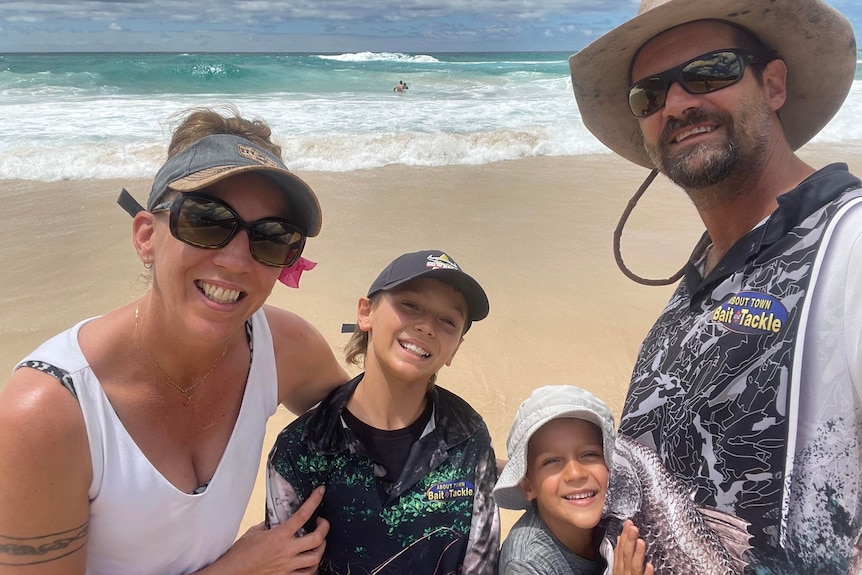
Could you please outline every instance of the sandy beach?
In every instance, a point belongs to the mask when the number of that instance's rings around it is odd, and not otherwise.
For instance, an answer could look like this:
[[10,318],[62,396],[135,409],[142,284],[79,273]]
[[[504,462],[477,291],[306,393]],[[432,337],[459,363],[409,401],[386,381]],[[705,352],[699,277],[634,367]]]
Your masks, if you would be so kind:
[[[439,374],[439,384],[464,397],[485,417],[499,457],[504,457],[508,428],[517,406],[537,385],[574,384],[595,392],[619,414],[638,344],[674,288],[639,286],[622,275],[613,260],[612,237],[619,215],[648,171],[610,154],[528,159],[483,165],[424,168],[393,166],[369,171],[300,173],[318,193],[325,217],[321,236],[310,239],[304,255],[320,265],[304,275],[298,291],[277,284],[269,301],[306,317],[319,328],[338,354],[347,340],[340,327],[355,319],[355,302],[384,265],[401,252],[432,248],[445,249],[486,288],[492,307],[488,319],[473,326],[453,363]],[[123,185],[143,203],[151,181],[84,180],[47,183],[4,179],[0,184],[5,214],[1,226],[5,240],[0,275],[0,372],[9,374],[16,362],[44,340],[81,320],[110,310],[143,294],[142,268],[132,248],[129,217],[114,202]],[[680,268],[704,228],[683,192],[660,177],[637,207],[623,235],[623,255],[630,269],[648,278],[668,277]],[[799,154],[816,168],[835,160],[846,161],[854,173],[862,175],[862,152],[810,144]],[[264,493],[261,473],[241,531],[263,519]],[[264,455],[278,432],[294,416],[282,408],[269,422]],[[503,512],[504,530],[518,515]]]

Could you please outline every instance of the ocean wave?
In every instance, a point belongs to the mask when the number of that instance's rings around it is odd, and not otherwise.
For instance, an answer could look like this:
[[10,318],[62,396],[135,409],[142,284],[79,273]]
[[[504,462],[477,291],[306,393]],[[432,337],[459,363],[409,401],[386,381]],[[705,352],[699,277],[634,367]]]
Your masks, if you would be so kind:
[[[373,134],[319,134],[274,139],[282,146],[285,162],[292,170],[340,172],[394,165],[421,166],[476,165],[527,157],[573,155],[608,151],[582,128],[563,132],[544,127],[508,129],[463,133],[382,132]],[[58,145],[0,145],[0,179],[20,179],[44,181],[72,179],[148,178],[153,176],[164,160],[165,143],[91,141],[73,146]]]
[[43,71],[27,73],[19,73],[8,70],[0,70],[0,94],[6,102],[11,102],[13,98],[18,98],[31,101],[35,98],[48,98],[98,93],[102,95],[116,93],[116,87],[105,84],[98,74],[91,72],[73,72],[57,73],[49,71]]
[[320,59],[344,62],[369,62],[373,61],[386,62],[423,63],[436,63],[441,62],[436,58],[429,55],[413,55],[401,53],[379,52],[359,52],[357,53],[347,53],[336,55],[317,55]]

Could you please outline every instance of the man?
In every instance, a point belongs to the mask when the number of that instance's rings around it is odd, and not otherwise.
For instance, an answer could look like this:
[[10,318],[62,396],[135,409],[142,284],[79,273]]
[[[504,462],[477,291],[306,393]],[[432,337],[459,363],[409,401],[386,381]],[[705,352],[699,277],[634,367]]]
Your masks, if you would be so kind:
[[641,346],[621,420],[620,431],[656,449],[669,470],[689,484],[696,502],[731,512],[750,522],[753,573],[857,573],[862,511],[862,189],[843,163],[816,170],[793,153],[821,130],[840,107],[852,84],[856,65],[856,40],[845,17],[819,0],[644,0],[639,14],[570,58],[573,86],[584,123],[610,149],[638,164],[659,170],[687,192],[707,228],[685,268],[685,277]]

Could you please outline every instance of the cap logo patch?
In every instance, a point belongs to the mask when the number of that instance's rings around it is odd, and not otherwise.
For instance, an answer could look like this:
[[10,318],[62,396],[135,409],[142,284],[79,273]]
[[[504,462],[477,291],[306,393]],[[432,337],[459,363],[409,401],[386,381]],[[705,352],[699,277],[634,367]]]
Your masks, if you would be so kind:
[[444,253],[439,256],[433,256],[431,255],[427,256],[427,260],[426,267],[433,269],[451,269],[461,271],[457,264]]
[[241,144],[239,144],[236,149],[240,155],[257,163],[274,167],[279,168],[281,167],[269,157],[259,150],[249,146]]
[[180,191],[193,188],[197,186],[198,182],[210,180],[220,175],[221,173],[229,171],[234,168],[231,166],[215,166],[217,167],[208,168],[192,173],[170,183],[170,188]]

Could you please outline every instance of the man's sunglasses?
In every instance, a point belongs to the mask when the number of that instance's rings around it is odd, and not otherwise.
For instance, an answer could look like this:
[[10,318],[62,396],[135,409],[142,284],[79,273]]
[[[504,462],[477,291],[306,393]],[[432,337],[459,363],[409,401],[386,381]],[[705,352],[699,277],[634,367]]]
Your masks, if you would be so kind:
[[214,197],[201,193],[182,193],[172,199],[155,206],[150,212],[170,211],[170,231],[175,238],[189,245],[207,249],[217,249],[226,246],[242,228],[248,233],[250,251],[255,260],[267,265],[284,268],[295,264],[303,251],[306,238],[302,230],[286,220],[279,218],[266,218],[251,222],[245,222],[229,205]]
[[631,85],[628,92],[628,101],[633,116],[640,118],[648,116],[662,108],[666,102],[667,94],[673,82],[679,83],[681,87],[691,94],[703,94],[713,92],[730,86],[742,79],[747,64],[767,64],[755,54],[741,49],[725,49],[704,54],[659,74],[642,79]]

